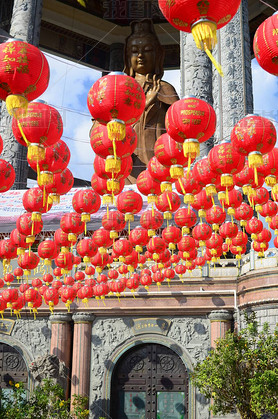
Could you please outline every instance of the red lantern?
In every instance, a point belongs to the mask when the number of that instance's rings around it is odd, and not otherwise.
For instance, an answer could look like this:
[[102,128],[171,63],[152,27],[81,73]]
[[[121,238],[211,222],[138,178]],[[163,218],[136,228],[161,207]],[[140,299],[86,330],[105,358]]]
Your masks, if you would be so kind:
[[193,249],[195,249],[195,242],[194,238],[188,235],[184,235],[178,243],[178,247],[179,251],[184,252],[188,252]]
[[45,148],[45,157],[37,162],[37,160],[34,160],[27,156],[27,159],[29,164],[33,170],[37,171],[38,166],[40,170],[40,176],[38,180],[41,184],[44,176],[46,177],[47,173],[51,173],[50,174],[51,184],[53,178],[53,174],[62,172],[66,169],[70,159],[70,151],[67,145],[63,140],[59,140],[52,146]]
[[3,149],[3,140],[1,136],[0,137],[0,155],[2,153]]
[[68,241],[72,241],[76,242],[76,236],[84,232],[84,223],[81,219],[81,215],[76,213],[71,212],[73,213],[68,213],[63,215],[61,219],[60,224],[62,230],[69,235],[68,239],[70,240]]
[[220,247],[221,247],[222,250],[223,239],[220,235],[215,232],[214,232],[210,238],[211,239],[206,240],[206,247],[209,249],[216,249]]
[[32,101],[41,95],[47,88],[49,80],[49,68],[48,63],[44,55],[39,49],[32,45],[22,41],[10,40],[0,45],[0,80],[1,78],[0,97],[1,100],[6,100],[7,107],[10,114],[12,114],[13,110],[27,106],[27,101]]
[[277,12],[271,16],[264,21],[257,29],[254,38],[253,47],[255,56],[260,66],[266,71],[274,75],[278,76],[278,55],[277,51],[278,37],[278,16]]
[[272,236],[270,231],[268,229],[264,228],[263,228],[261,232],[259,232],[258,236],[257,234],[257,238],[256,240],[261,243],[262,242],[267,242],[271,241]]
[[55,264],[60,268],[67,272],[72,270],[72,269],[74,262],[74,255],[71,253],[62,253],[61,251],[55,259]]
[[177,211],[180,206],[181,203],[179,195],[175,192],[165,191],[157,198],[157,202],[155,204],[158,210],[162,212],[172,212],[170,213]]
[[155,156],[154,156],[149,160],[147,168],[152,178],[157,182],[163,182],[165,181],[170,182],[174,180],[171,178],[170,169],[161,164]]
[[266,218],[266,222],[269,224],[271,221],[272,217],[273,217],[277,214],[278,210],[277,204],[274,202],[270,200],[268,202],[261,206],[263,207],[259,209],[259,211],[260,215]]
[[240,206],[235,209],[235,218],[240,221],[241,226],[246,226],[247,221],[251,219],[253,215],[253,210],[249,205],[244,202],[242,202]]
[[152,278],[154,282],[156,282],[159,287],[164,280],[165,280],[165,276],[163,272],[158,270],[159,271],[155,272]]
[[90,221],[90,214],[92,214],[96,213],[99,209],[101,205],[101,199],[99,195],[94,191],[89,189],[85,190],[83,190],[77,191],[74,195],[72,199],[72,204],[73,208],[77,213],[81,214],[81,221],[86,221],[86,222]]
[[102,196],[107,194],[111,194],[112,191],[114,195],[117,195],[122,191],[124,187],[125,181],[124,179],[115,180],[112,182],[111,180],[103,179],[99,177],[94,173],[91,179],[91,185],[94,190],[100,195]]
[[[52,275],[48,273],[49,274],[44,274],[42,278],[43,280],[46,284],[47,285],[51,284],[53,281],[53,275]],[[61,270],[62,269],[58,267],[53,270],[53,274],[58,277],[60,277],[62,275]],[[59,270],[59,274],[58,272]]]
[[[217,30],[226,25],[233,17],[236,13],[240,5],[240,0],[236,0],[229,4],[224,0],[215,2],[192,0],[176,0],[173,2],[165,0],[159,0],[159,6],[163,14],[170,24],[181,31],[192,33],[197,47],[198,48],[205,51],[213,62],[220,74],[223,75],[221,68],[215,61],[210,52],[215,46],[217,43]],[[193,114],[198,121],[199,114]]]
[[165,250],[166,246],[164,241],[161,237],[157,236],[153,236],[149,241],[146,246],[148,251],[153,254],[154,253],[158,254],[163,252]]
[[[37,213],[36,220],[38,222],[41,218],[40,214],[45,213],[51,209],[52,205],[52,204],[48,205],[45,201],[43,194],[43,192],[40,188],[36,187],[27,190],[23,195],[22,202],[23,200],[23,205],[26,211],[31,213],[33,212]],[[33,216],[34,218],[34,213]]]
[[[13,186],[15,179],[15,171],[12,165],[6,161],[2,159],[0,159],[0,192],[2,193],[7,191]],[[1,92],[1,88],[0,86],[0,90]]]
[[40,260],[38,256],[34,253],[31,251],[24,251],[26,252],[22,255],[19,255],[18,258],[18,264],[21,268],[25,270],[30,271],[38,266]]
[[143,90],[135,79],[122,73],[111,73],[97,80],[89,90],[87,104],[90,112],[94,119],[95,119],[102,124],[106,124],[116,119],[121,121],[127,125],[131,125],[138,121],[145,108],[145,95]]
[[99,274],[102,270],[102,268],[103,268],[109,263],[110,259],[108,254],[106,253],[101,253],[98,251],[95,256],[91,258],[91,262],[96,268],[96,270]]
[[4,259],[3,263],[4,267],[6,263],[5,262],[10,260],[16,258],[17,254],[17,249],[13,242],[9,239],[5,239],[0,241],[0,258]]
[[124,214],[125,214],[125,220],[128,221],[134,221],[134,214],[136,214],[141,211],[143,204],[143,200],[140,194],[132,190],[128,190],[119,194],[117,198],[117,209]]
[[117,257],[122,256],[124,257],[132,253],[133,249],[133,247],[129,240],[128,240],[124,238],[120,238],[120,239],[114,242],[113,245],[113,249]]
[[205,190],[203,190],[194,196],[194,202],[191,204],[194,209],[199,211],[198,212],[199,217],[205,217],[206,213],[206,211],[212,207],[213,206],[213,202],[211,196],[208,196],[208,195]]
[[85,270],[85,274],[89,276],[89,277],[93,276],[95,272],[95,268],[92,266],[86,266]]
[[70,306],[74,300],[76,296],[77,292],[75,289],[69,286],[65,286],[60,289],[61,291],[61,299],[63,303],[64,301],[66,308],[67,306],[68,311],[70,310]]
[[158,211],[154,209],[152,210],[145,210],[142,214],[140,218],[140,223],[142,227],[148,230],[154,231],[154,236],[156,230],[162,226],[163,222],[163,218],[162,214]]
[[179,228],[175,226],[171,225],[163,229],[162,233],[162,237],[165,242],[169,245],[169,249],[171,250],[175,250],[175,244],[176,244],[180,241],[182,236],[180,228]]
[[248,241],[248,237],[247,234],[241,231],[238,231],[237,237],[236,235],[232,240],[232,245],[235,246],[239,246],[244,247],[246,246]]
[[252,244],[253,249],[257,252],[259,253],[258,257],[263,256],[263,255],[266,250],[268,250],[269,246],[270,245],[266,242],[262,242],[254,241]]
[[44,297],[45,303],[48,304],[50,310],[53,314],[53,307],[59,303],[59,297],[58,290],[54,288],[47,288],[44,293],[43,295]]
[[220,179],[220,175],[213,171],[212,170],[209,164],[208,159],[209,158],[203,158],[197,162],[194,166],[192,170],[192,177],[203,187],[204,187],[209,184],[214,184]]
[[[164,166],[169,167],[171,172],[171,167],[174,165],[179,165],[183,166],[187,164],[188,159],[184,156],[183,151],[182,145],[171,138],[169,134],[165,133],[158,138],[155,143],[154,150],[155,156],[160,163]],[[181,170],[181,171],[183,175],[183,170]]]
[[148,243],[149,239],[148,233],[147,229],[138,226],[131,230],[129,235],[129,239],[132,245],[135,246],[135,250],[138,252],[142,252],[143,250],[143,246],[144,246]]
[[8,285],[13,282],[15,278],[14,277],[12,274],[8,273],[9,274],[5,274],[3,278],[3,279],[7,284]]
[[[96,156],[94,160],[94,169],[97,176],[102,178],[105,179],[112,179],[118,180],[123,179],[129,176],[132,170],[133,165],[131,156],[129,156],[120,160],[119,159],[120,165],[120,169],[118,166],[115,170],[113,164],[111,167],[107,167],[106,163],[108,158],[105,160],[98,156]],[[114,156],[108,156],[112,163],[115,159],[114,160]]]
[[[151,195],[160,195],[161,191],[160,187],[160,183],[158,182],[153,178],[148,170],[145,170],[141,172],[137,178],[136,184],[139,191],[141,193],[146,196]],[[152,201],[151,202],[148,198],[148,203],[153,202],[156,200]]]
[[13,272],[14,276],[16,276],[17,279],[19,279],[23,276],[23,272],[22,268],[18,268],[20,267],[16,268],[15,268]]
[[38,254],[41,259],[45,259],[44,263],[48,265],[51,265],[51,260],[55,258],[58,254],[58,248],[56,243],[54,240],[46,239],[39,244],[38,249]]
[[[33,237],[37,234],[40,233],[43,227],[43,222],[41,221],[34,221],[32,215],[32,213],[27,212],[19,216],[19,217],[16,222],[17,230],[18,230],[20,234],[27,236]],[[31,242],[35,240],[30,238]],[[27,241],[28,243],[28,238]]]
[[271,121],[263,117],[254,115],[248,115],[239,121],[235,126],[231,134],[231,140],[233,148],[238,152],[246,156],[248,155],[248,159],[249,167],[253,168],[255,173],[255,182],[257,185],[257,168],[263,165],[263,161],[262,154],[269,153],[274,148],[276,141],[276,132],[275,127]]
[[118,236],[118,232],[122,231],[125,227],[126,224],[124,215],[119,211],[117,210],[110,210],[109,212],[104,214],[102,218],[102,225],[104,229],[110,231],[110,238],[117,238]]
[[54,234],[54,240],[58,247],[65,247],[67,248],[71,246],[71,243],[75,244],[74,243],[74,242],[68,240],[68,233],[65,232],[60,228],[56,230]]
[[230,215],[234,215],[235,211],[235,209],[239,207],[241,204],[243,199],[240,191],[235,189],[232,189],[232,190],[228,192],[228,199],[225,197],[224,201],[220,200],[221,203],[224,203],[225,208],[228,208],[228,214]]
[[92,239],[93,241],[98,247],[103,248],[107,248],[111,246],[113,242],[113,241],[110,237],[109,231],[104,229],[105,228],[100,228],[93,233]]
[[[83,258],[84,263],[88,263],[90,262],[90,258],[94,256],[97,252],[98,248],[97,244],[90,238],[86,237],[85,238],[79,241],[77,245],[77,251],[79,255]],[[92,267],[86,267],[86,269],[89,268],[94,268]],[[94,275],[94,271],[93,274],[87,274],[90,275]]]
[[189,204],[193,202],[194,202],[194,195],[198,194],[201,191],[202,187],[198,181],[193,177],[192,172],[189,172],[188,176],[186,175],[175,182],[175,184],[176,188],[179,193],[184,195],[184,203],[188,203]]
[[209,239],[210,238],[212,234],[212,230],[210,226],[209,225],[205,223],[200,223],[202,224],[198,224],[193,228],[192,233],[192,237],[197,240],[199,240],[200,247],[205,245],[205,241]]
[[263,155],[263,165],[258,168],[258,172],[263,174],[265,177],[265,181],[267,185],[271,187],[275,185],[277,183],[278,179],[278,148],[274,147],[270,152]]
[[[247,160],[244,167],[244,168],[238,173],[233,176],[234,182],[235,185],[240,187],[243,188],[243,192],[245,193],[249,190],[245,188],[248,186],[253,188],[262,186],[264,182],[264,177],[258,170],[258,183],[256,186],[255,179],[255,174],[253,169],[249,167]],[[262,166],[260,166],[259,171],[261,167]]]
[[174,219],[177,225],[181,227],[185,227],[190,228],[194,226],[196,224],[197,220],[197,216],[195,212],[191,209],[183,208],[179,208],[175,214]]
[[18,290],[15,288],[7,288],[2,291],[2,297],[1,295],[2,300],[4,300],[7,305],[8,308],[12,308],[12,303],[16,301],[17,300],[19,296],[18,294]]
[[206,221],[210,224],[214,225],[213,227],[214,230],[218,230],[218,227],[215,226],[218,226],[224,223],[226,218],[226,214],[224,210],[220,207],[215,205],[206,211]]
[[[113,143],[109,137],[107,127],[104,125],[98,124],[91,130],[90,135],[90,143],[92,148],[96,155],[97,155],[104,159],[108,156],[114,154]],[[137,136],[132,126],[127,126],[125,138],[120,141],[116,141],[115,144],[116,155],[121,158],[125,158],[131,155],[135,150],[137,146]]]
[[[18,110],[15,117],[13,118],[12,127],[13,133],[17,141],[24,146],[28,145],[22,135],[22,130],[29,143],[41,144],[46,147],[53,145],[60,139],[63,133],[63,124],[61,116],[57,110],[51,106],[40,102],[33,102],[28,104],[27,110],[23,109]],[[21,125],[21,129],[19,128],[19,124]]]
[[14,229],[10,234],[10,239],[13,244],[18,248],[17,252],[19,253],[17,254],[24,253],[25,250],[23,249],[27,249],[29,245],[26,241],[26,236],[20,233],[19,232],[17,229]]
[[233,175],[239,172],[244,168],[245,162],[245,157],[239,153],[234,149],[230,143],[226,142],[222,142],[211,149],[208,155],[208,161],[210,166],[212,170],[221,176],[221,186],[228,187],[233,186]]
[[255,205],[256,211],[258,211],[263,207],[261,206],[265,204],[268,202],[269,198],[269,193],[267,189],[263,187],[262,187],[255,189],[255,194],[253,197],[253,202]]

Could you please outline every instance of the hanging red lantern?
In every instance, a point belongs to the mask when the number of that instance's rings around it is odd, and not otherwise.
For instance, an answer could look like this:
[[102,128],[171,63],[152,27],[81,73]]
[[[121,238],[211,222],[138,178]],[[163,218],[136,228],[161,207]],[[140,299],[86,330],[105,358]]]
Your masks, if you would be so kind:
[[252,218],[253,214],[253,210],[249,205],[244,202],[242,202],[240,206],[235,209],[235,216],[236,220],[240,221],[240,225],[242,226],[246,226],[247,222]]
[[156,230],[162,226],[163,222],[163,218],[162,214],[158,211],[154,209],[149,209],[151,210],[145,210],[141,215],[140,219],[140,223],[142,227],[148,230],[148,234],[151,235],[155,235],[155,230]]
[[221,186],[227,187],[227,188],[233,185],[233,175],[239,172],[244,168],[245,162],[245,157],[241,154],[236,151],[229,142],[224,141],[219,144],[215,146],[209,151],[208,158],[208,162],[212,170],[221,176]]
[[19,232],[17,229],[14,229],[10,234],[10,239],[13,244],[17,247],[17,254],[23,254],[28,247],[29,245],[26,241],[26,236],[20,233]]
[[221,198],[220,201],[223,206],[224,203],[224,207],[229,209],[228,210],[227,213],[232,216],[235,214],[235,209],[239,207],[241,204],[243,200],[243,199],[242,195],[240,191],[235,189],[232,189],[232,190],[228,192],[228,200],[226,196],[225,195],[225,199],[222,202]]
[[3,266],[5,271],[5,269],[7,264],[9,264],[9,261],[12,259],[16,258],[17,254],[17,249],[16,247],[10,239],[5,239],[0,241],[0,258],[3,259]]
[[165,119],[165,124],[168,134],[176,141],[183,144],[183,148],[185,157],[188,158],[188,168],[190,167],[191,163],[200,153],[200,144],[206,141],[214,134],[216,126],[216,115],[214,109],[206,101],[193,97],[187,97],[173,103],[167,111]]
[[236,13],[240,5],[240,0],[233,1],[230,5],[224,0],[216,2],[192,0],[177,0],[173,2],[164,0],[159,0],[159,6],[161,11],[170,24],[179,30],[190,33],[191,32],[198,48],[206,52],[209,57],[220,74],[223,75],[221,67],[212,55],[211,50],[217,45],[217,31],[228,23]]
[[246,246],[248,241],[248,237],[247,234],[241,231],[238,231],[237,236],[236,235],[233,239],[232,237],[232,246],[239,246],[244,247]]
[[209,158],[203,158],[197,162],[194,166],[192,170],[192,177],[199,183],[201,187],[204,187],[209,184],[215,184],[220,179],[220,175],[213,171],[212,170],[209,164],[208,159]]
[[124,229],[126,224],[124,215],[120,211],[116,210],[110,210],[109,212],[104,214],[102,218],[102,225],[105,230],[110,231],[110,237],[111,239],[119,237],[118,236],[118,232],[122,231]]
[[197,210],[198,210],[198,214],[200,218],[201,218],[205,217],[206,213],[206,211],[210,209],[213,205],[213,202],[211,196],[208,195],[205,190],[202,190],[202,191],[195,195],[194,198],[194,202],[191,204],[194,209]]
[[67,272],[71,271],[74,263],[74,256],[71,252],[67,253],[63,253],[61,251],[55,259],[55,263],[57,266],[58,267],[62,269],[62,272]]
[[51,312],[52,314],[53,312],[54,306],[58,304],[59,302],[59,296],[58,289],[52,288],[47,288],[44,293],[43,296],[46,304],[48,305]]
[[44,55],[39,49],[32,45],[22,41],[14,40],[9,40],[0,45],[0,76],[1,80],[0,95],[0,100],[6,100],[7,108],[10,114],[19,108],[26,108],[29,102],[40,96],[47,88],[49,80],[49,65]]
[[95,191],[88,189],[85,190],[80,190],[75,193],[72,199],[72,204],[73,208],[77,213],[81,214],[81,221],[85,222],[89,222],[90,220],[90,214],[92,214],[96,213],[99,209],[101,205],[101,198]]
[[141,172],[137,178],[136,184],[139,191],[141,193],[146,196],[148,196],[148,203],[156,202],[157,196],[158,195],[160,195],[161,191],[160,187],[160,183],[158,182],[153,178],[148,170],[145,170]]
[[272,218],[276,215],[278,211],[278,207],[276,203],[270,200],[266,203],[261,206],[263,207],[259,209],[259,212],[261,216],[265,217],[266,221],[268,224],[270,223]]
[[121,159],[118,158],[119,165],[115,169],[113,164],[110,168],[109,163],[109,159],[112,164],[115,160],[113,156],[108,156],[105,160],[98,156],[95,156],[94,163],[94,169],[97,176],[106,179],[113,179],[117,180],[124,179],[129,176],[132,170],[133,165],[131,156]]
[[16,226],[19,233],[24,235],[27,236],[26,242],[29,243],[33,243],[35,239],[35,235],[41,232],[43,227],[43,222],[34,220],[33,219],[32,213],[27,212],[18,217],[18,218],[16,222]]
[[[6,192],[7,191],[13,186],[15,179],[15,171],[12,165],[6,161],[2,159],[0,159],[0,193]],[[1,87],[0,90],[1,92]]]
[[179,228],[175,226],[171,225],[163,229],[162,233],[162,237],[168,246],[170,250],[175,250],[176,246],[177,243],[181,240],[182,234],[180,228]]
[[[255,180],[255,176],[254,169],[250,168],[249,169],[248,161],[246,161],[245,165],[241,172],[238,173],[233,176],[234,182],[235,185],[242,188],[243,189],[243,193],[248,195],[250,190],[250,188],[254,188],[262,186],[264,182],[264,175],[263,175],[258,171],[257,176],[258,174],[258,182],[256,185]],[[261,167],[261,165],[259,169],[260,171]]]
[[170,169],[170,168],[165,166],[161,164],[155,156],[153,156],[149,161],[147,166],[147,170],[148,170],[152,178],[157,182],[162,182],[166,181],[167,182],[171,182],[175,180],[171,178]]
[[194,200],[194,195],[198,194],[201,191],[202,187],[198,181],[194,178],[191,171],[189,174],[184,176],[176,181],[175,184],[176,188],[178,192],[179,193],[184,195],[184,203],[189,204],[190,204],[195,201]]
[[152,284],[152,279],[151,275],[143,274],[145,275],[141,275],[140,280],[141,285],[145,287],[146,290],[148,290],[150,285]]
[[[90,133],[90,143],[94,153],[104,159],[110,155],[114,155],[113,141],[109,137],[107,126],[99,124],[94,126]],[[137,136],[135,131],[132,126],[126,126],[126,134],[124,138],[120,141],[115,141],[115,146],[116,156],[123,158],[130,156],[135,150],[137,146]]]
[[253,197],[253,202],[255,206],[256,211],[259,211],[262,207],[262,205],[268,202],[269,198],[269,193],[267,189],[263,187],[262,187],[255,189],[255,194]]
[[271,16],[264,21],[257,29],[254,37],[253,46],[255,56],[259,64],[263,69],[271,74],[278,76],[278,55],[277,51],[278,39],[278,13],[276,12]]
[[67,307],[68,311],[70,311],[70,306],[73,302],[76,297],[77,292],[76,291],[73,287],[67,286],[60,288],[61,292],[61,295],[60,293],[61,299],[61,301],[64,302],[66,307]]
[[16,301],[17,300],[19,296],[18,291],[16,288],[9,288],[11,287],[4,289],[2,292],[1,299],[4,300],[7,305],[7,308],[12,308],[12,303]]
[[73,277],[71,276],[68,276],[64,277],[64,285],[69,286],[73,286],[75,282]]
[[192,237],[197,240],[199,241],[199,245],[201,246],[205,246],[205,241],[209,239],[210,238],[212,234],[212,230],[210,226],[209,225],[205,223],[200,223],[202,224],[198,224],[193,228],[192,233]]
[[[61,137],[63,133],[63,124],[61,116],[57,110],[51,106],[41,101],[28,103],[27,109],[19,109],[12,121],[12,128],[14,136],[21,145],[27,146],[25,139],[27,139],[29,144],[40,144],[46,147],[54,145]],[[22,130],[24,133],[24,138],[22,135]],[[18,128],[20,124],[21,128]]]
[[255,183],[258,184],[257,173],[257,168],[263,165],[263,160],[262,155],[270,152],[274,148],[276,141],[276,132],[275,127],[271,121],[263,117],[255,115],[247,115],[236,124],[231,133],[231,142],[234,149],[239,153],[245,156],[248,156],[248,161],[249,167],[254,169],[255,177]]
[[19,279],[23,276],[23,272],[22,268],[17,267],[17,268],[14,269],[13,273],[16,278]]
[[117,195],[123,190],[125,182],[125,179],[114,180],[113,183],[111,180],[103,179],[99,177],[94,173],[91,179],[91,185],[94,190],[100,195],[102,196],[111,194],[111,192],[115,195]]
[[[179,208],[175,214],[174,219],[176,224],[180,227],[184,227],[188,229],[192,227],[196,224],[197,220],[197,216],[195,212],[191,209],[183,208]],[[182,230],[188,233],[189,231]]]
[[36,221],[40,221],[41,219],[41,214],[47,212],[51,209],[52,205],[53,204],[48,205],[45,201],[43,194],[43,192],[40,188],[36,187],[27,190],[23,195],[22,202],[23,200],[23,205],[26,211],[32,213],[33,218],[36,218],[35,222]]
[[202,256],[198,256],[195,260],[195,265],[201,267],[205,265],[206,261],[204,257]]
[[213,229],[213,230],[218,231],[219,229],[219,225],[223,224],[224,223],[226,218],[226,214],[224,210],[219,206],[217,206],[215,205],[206,211],[206,216],[205,214],[206,220],[207,222],[212,225]]
[[[132,252],[125,257],[125,264],[127,265],[131,265],[131,267],[132,267],[138,263],[138,259],[139,259],[138,253],[134,250],[132,250]],[[132,272],[135,269],[131,269]]]
[[148,230],[139,226],[136,227],[130,231],[129,238],[129,239],[131,243],[135,248],[135,250],[139,253],[143,251],[143,248],[148,242],[149,241]]
[[[29,252],[27,249],[23,255],[19,255],[18,258],[18,265],[25,271],[30,271],[38,266],[40,260],[38,256],[33,252],[29,250]],[[26,272],[26,274],[29,274],[29,272]]]
[[[90,258],[94,256],[97,252],[98,248],[97,244],[91,238],[87,237],[85,237],[85,238],[79,241],[77,245],[77,251],[79,255],[83,258],[83,262],[85,263],[89,263],[90,262]],[[95,273],[88,273],[88,269],[86,273],[88,275],[92,275]],[[92,267],[86,267],[86,269],[89,268],[94,268]]]
[[[105,229],[103,227],[98,229],[93,233],[92,238],[93,242],[101,249],[105,249],[111,246],[113,242],[113,241],[110,237],[109,231]],[[106,253],[106,251],[103,252]]]
[[194,238],[188,235],[184,235],[178,243],[178,247],[179,251],[184,252],[188,252],[193,249],[195,249],[195,242]]
[[173,218],[171,213],[177,211],[180,206],[181,203],[179,195],[175,192],[165,191],[158,197],[156,202],[155,204],[158,210],[164,213],[164,218],[169,219]]
[[11,284],[14,280],[15,279],[13,274],[9,273],[5,274],[3,278],[4,282],[8,283],[6,284],[9,285],[10,285],[10,282]]
[[41,287],[43,283],[42,282],[40,278],[34,278],[31,283],[33,288],[37,289],[36,290]]
[[140,194],[137,192],[133,190],[127,190],[118,195],[116,204],[118,209],[121,213],[125,214],[125,220],[128,221],[134,221],[134,214],[136,214],[141,211],[143,204],[143,200]]
[[170,168],[170,173],[172,178],[178,178],[183,176],[183,166],[187,165],[188,158],[184,157],[183,148],[181,144],[177,142],[166,133],[163,133],[156,141],[154,147],[154,153],[156,158],[162,165]]
[[95,268],[92,266],[87,265],[85,268],[85,274],[89,276],[90,277],[94,275],[95,273]]
[[[54,240],[58,247],[63,248],[67,248],[71,246],[71,244],[75,244],[76,241],[74,242],[68,240],[68,233],[65,232],[60,228],[56,230],[54,234]],[[67,252],[69,250],[67,249],[63,249]]]
[[39,244],[38,249],[38,254],[41,259],[44,259],[44,264],[47,265],[51,265],[51,260],[58,256],[58,249],[57,245],[55,241],[50,239],[46,239]]
[[175,271],[179,276],[181,280],[183,274],[186,272],[186,268],[185,265],[179,264],[175,266]]
[[161,237],[157,236],[152,236],[146,246],[148,251],[152,254],[157,254],[162,253],[165,249],[166,247],[165,242]]
[[222,250],[223,240],[222,236],[214,232],[210,238],[211,239],[206,240],[206,247],[209,249],[216,249],[221,247]]
[[274,147],[270,152],[263,155],[263,165],[258,168],[258,172],[263,174],[265,177],[265,183],[269,186],[271,187],[277,184],[278,180],[278,148]]
[[40,176],[38,180],[40,183],[43,181],[43,177],[47,177],[47,173],[50,173],[51,180],[50,184],[53,180],[53,173],[59,173],[65,170],[70,160],[70,151],[67,145],[64,141],[60,139],[54,145],[50,146],[45,149],[45,157],[38,161],[38,166],[37,165],[37,161],[27,156],[28,163],[34,171],[37,171],[37,168],[39,165],[40,172]]
[[70,191],[73,185],[74,181],[73,175],[72,175],[71,171],[67,168],[62,172],[53,174],[53,182],[49,184],[45,185],[39,185],[39,186],[43,191],[44,189],[47,194],[49,194],[48,201],[48,202],[59,203],[60,201],[60,196],[65,194]]
[[68,240],[71,242],[76,242],[77,236],[82,233],[83,233],[85,227],[84,223],[81,219],[81,215],[73,212],[72,213],[68,213],[63,215],[60,221],[60,226],[63,231],[68,234]]
[[158,271],[154,273],[152,278],[154,282],[156,282],[159,287],[161,284],[165,279],[165,277],[164,272],[163,272],[159,270]]
[[129,240],[124,238],[120,238],[120,239],[114,242],[113,245],[113,249],[117,257],[121,257],[120,256],[124,257],[132,253],[133,249],[133,247]]
[[258,257],[262,256],[262,257],[264,256],[264,252],[269,249],[269,244],[266,242],[262,242],[254,241],[252,244],[253,249],[257,252],[259,253],[258,256]]
[[96,268],[96,270],[99,274],[101,272],[104,267],[108,264],[110,259],[108,254],[106,253],[102,253],[98,251],[95,256],[94,255],[91,259],[92,266],[93,264]]
[[271,232],[268,229],[264,228],[258,233],[256,240],[258,242],[270,242],[272,238]]

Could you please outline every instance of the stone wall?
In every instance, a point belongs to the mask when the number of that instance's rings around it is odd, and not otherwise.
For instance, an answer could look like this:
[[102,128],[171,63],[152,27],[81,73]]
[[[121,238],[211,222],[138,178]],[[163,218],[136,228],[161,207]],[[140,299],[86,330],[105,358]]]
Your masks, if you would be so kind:
[[[256,313],[256,318],[258,322],[259,326],[261,326],[261,328],[264,323],[268,323],[270,327],[270,331],[273,332],[276,326],[278,326],[278,304],[266,304],[262,305],[254,306],[251,308],[246,309],[247,313],[254,312]],[[241,317],[241,327],[245,327],[246,324],[244,316],[244,311],[242,311],[240,315]]]
[[[165,318],[165,320],[171,324],[165,333],[152,333],[145,330],[140,333],[134,331],[134,321],[136,318],[129,317],[109,318],[96,318],[92,327],[91,377],[90,402],[91,418],[97,419],[100,417],[109,417],[109,404],[111,380],[114,367],[117,361],[124,352],[129,349],[138,344],[151,343],[158,343],[169,347],[180,355],[187,368],[191,371],[193,364],[205,358],[210,348],[210,333],[209,320],[204,317],[191,317],[181,317]],[[208,402],[199,394],[192,395],[194,391],[191,387],[189,391],[190,404],[189,415],[190,418],[209,419]]]

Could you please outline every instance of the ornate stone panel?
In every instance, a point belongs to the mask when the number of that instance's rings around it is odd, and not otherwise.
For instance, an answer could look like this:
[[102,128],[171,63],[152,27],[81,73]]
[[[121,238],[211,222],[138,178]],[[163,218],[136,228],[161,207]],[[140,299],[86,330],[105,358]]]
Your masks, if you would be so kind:
[[[119,347],[128,346],[133,337],[133,344],[141,344],[145,342],[145,337],[149,335],[143,331],[142,338],[139,333],[134,337],[133,326],[133,321],[131,317],[123,317],[121,318],[97,318],[94,322],[92,328],[91,374],[90,401],[91,417],[97,419],[100,417],[108,418],[108,412],[105,410],[108,403],[105,385],[105,378],[108,369],[112,373],[114,366],[112,359],[115,352]],[[168,341],[177,343],[171,346],[177,353],[181,352],[181,348],[189,354],[193,364],[205,358],[210,348],[210,343],[209,320],[203,317],[176,317],[172,318],[166,318],[171,324],[166,338],[162,333],[149,334],[153,340],[158,339],[160,344]],[[208,408],[208,401],[203,398],[200,394],[196,394],[196,418],[201,419],[205,419],[209,417]]]
[[218,43],[216,48],[212,53],[223,67],[224,77],[220,77],[216,69],[213,67],[213,105],[217,115],[217,127],[215,135],[215,144],[219,143],[221,140],[230,138],[230,134],[234,125],[247,114],[253,112],[253,100],[251,70],[251,64],[250,41],[248,19],[248,0],[243,0],[237,13],[230,23],[218,31]]
[[[13,10],[10,33],[12,37],[21,39],[35,45],[39,45],[40,26],[42,10],[42,0],[15,0]],[[0,124],[0,135],[3,137],[4,147],[1,157],[12,164],[16,173],[16,177],[13,189],[26,189],[28,171],[27,156],[27,148],[21,145],[14,139],[11,127],[12,118],[7,112],[5,103],[3,102],[1,107]]]

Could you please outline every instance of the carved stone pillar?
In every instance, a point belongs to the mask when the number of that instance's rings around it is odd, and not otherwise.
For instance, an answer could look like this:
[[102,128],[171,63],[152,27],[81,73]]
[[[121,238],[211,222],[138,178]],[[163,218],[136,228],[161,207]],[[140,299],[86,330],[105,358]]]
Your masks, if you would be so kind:
[[[37,46],[39,44],[40,26],[43,0],[14,0],[13,13],[11,23],[10,33],[11,37],[22,39],[22,40]],[[21,145],[14,139],[11,128],[11,123],[12,119],[8,113],[4,102],[3,101],[1,110],[0,127],[0,135],[2,136],[4,144],[4,149],[1,157],[12,164],[16,173],[16,178],[12,189],[25,189],[27,184],[28,167],[27,160],[27,148]]]
[[[192,35],[181,32],[181,97],[192,95],[207,102],[211,105],[213,105],[212,87],[212,65],[206,53],[199,50],[196,46]],[[206,156],[213,145],[213,140],[211,139],[200,145],[200,153],[201,157]]]
[[212,52],[218,62],[223,66],[224,77],[220,77],[216,69],[213,67],[213,102],[217,117],[217,127],[215,137],[216,144],[225,139],[230,139],[230,134],[234,125],[247,114],[253,112],[253,98],[252,87],[251,64],[250,41],[248,18],[248,0],[243,0],[237,13],[230,23],[218,31],[218,43],[216,49]]
[[89,396],[90,378],[91,345],[92,323],[95,317],[95,316],[88,313],[77,313],[73,315],[74,326],[73,343],[72,365],[71,392],[71,396],[75,394],[80,395]]
[[71,322],[71,315],[66,313],[57,313],[50,315],[49,320],[51,323],[51,336],[50,353],[56,355],[60,360],[64,362],[67,367],[70,368],[71,360],[72,335],[72,330],[70,322]]
[[212,311],[209,315],[211,330],[210,328],[211,334],[210,332],[211,338],[211,347],[213,348],[216,346],[215,343],[216,340],[224,337],[226,332],[231,329],[233,314],[227,310],[214,310],[216,311]]

